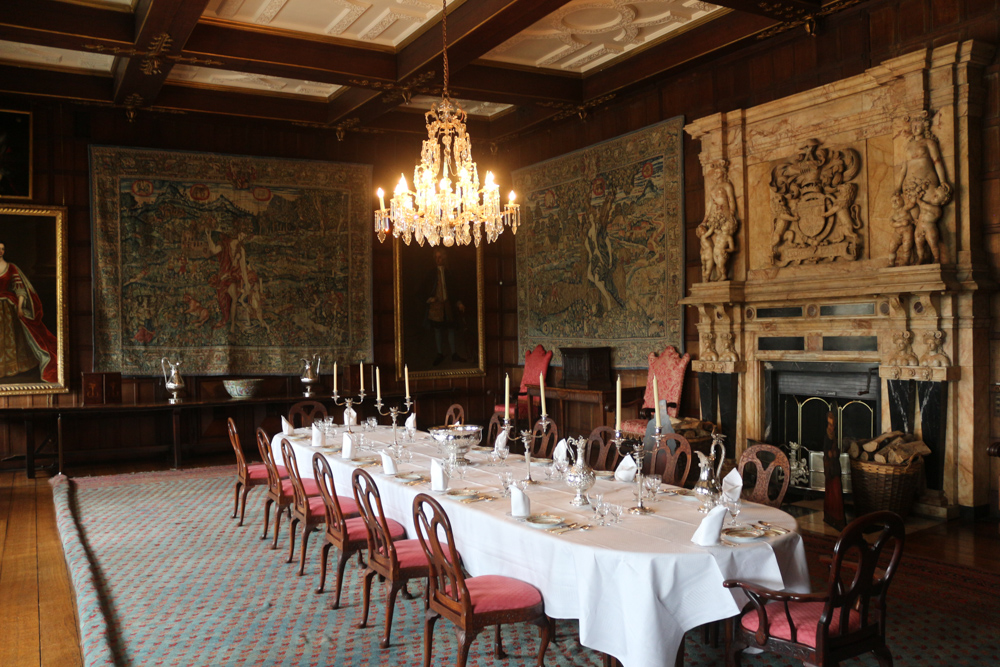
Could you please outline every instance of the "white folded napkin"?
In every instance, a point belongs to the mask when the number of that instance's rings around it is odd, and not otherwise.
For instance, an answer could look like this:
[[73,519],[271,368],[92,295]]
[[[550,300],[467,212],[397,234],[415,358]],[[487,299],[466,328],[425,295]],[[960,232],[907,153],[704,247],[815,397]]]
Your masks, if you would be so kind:
[[552,457],[554,461],[563,462],[568,462],[567,440],[563,437],[557,444],[553,451]]
[[320,427],[318,424],[314,423],[311,428],[311,435],[312,441],[311,443],[313,447],[324,447],[326,443],[326,434]]
[[415,412],[409,415],[405,421],[405,428],[412,430],[416,430],[417,426],[416,421],[416,416]]
[[353,458],[353,440],[351,434],[345,432],[343,435],[342,458],[349,460]]
[[449,478],[445,471],[441,462],[436,459],[432,459],[431,464],[431,490],[436,491],[443,491],[447,490],[449,482]]
[[494,447],[494,451],[496,452],[507,447],[508,434],[506,430],[502,430],[498,435],[496,439]]
[[743,480],[737,468],[733,468],[722,480],[722,492],[724,497],[731,500],[738,500],[741,494],[743,486]]
[[286,417],[282,416],[281,418],[282,422],[282,433],[285,435],[293,435],[294,431],[294,428],[292,424]]
[[518,487],[513,485],[510,487],[511,495],[511,516],[516,517],[526,517],[530,515],[530,500],[524,491]]
[[395,475],[397,472],[396,462],[390,453],[386,451],[382,451],[381,454],[384,475]]
[[724,520],[727,514],[727,509],[723,506],[715,506],[701,522],[690,540],[700,546],[708,546],[715,545],[719,543]]
[[349,407],[344,409],[344,426],[353,426],[357,425],[357,415],[354,409]]
[[615,473],[615,480],[623,482],[633,482],[637,471],[637,467],[633,457],[629,455],[624,457],[617,467]]

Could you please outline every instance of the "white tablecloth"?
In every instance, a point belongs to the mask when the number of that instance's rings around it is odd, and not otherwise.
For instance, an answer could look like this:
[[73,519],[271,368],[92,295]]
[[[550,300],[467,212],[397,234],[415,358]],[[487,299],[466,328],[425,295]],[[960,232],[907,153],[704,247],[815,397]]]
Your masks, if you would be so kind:
[[[534,584],[543,594],[546,613],[553,618],[579,619],[581,644],[617,657],[625,667],[672,666],[684,632],[705,623],[737,615],[745,599],[722,586],[723,579],[742,578],[776,589],[807,591],[809,584],[805,553],[794,518],[778,509],[746,502],[739,520],[750,522],[764,520],[794,531],[780,537],[738,546],[698,547],[689,540],[704,515],[697,511],[698,502],[678,496],[664,497],[652,506],[656,513],[644,516],[625,514],[620,525],[556,534],[533,528],[509,517],[510,505],[507,499],[466,504],[436,493],[448,513],[454,530],[456,544],[471,575],[503,574]],[[277,460],[281,462],[280,439],[285,436],[294,447],[301,475],[312,479],[312,455],[320,450],[330,461],[339,495],[351,495],[350,476],[355,466],[329,448],[313,449],[308,433],[300,428],[292,437],[276,434],[271,443]],[[576,508],[568,504],[574,493],[562,482],[546,482],[528,487],[532,513],[549,512],[571,521],[594,523],[591,508]],[[413,538],[412,497],[421,492],[430,493],[428,484],[406,485],[382,474],[381,467],[369,469],[378,484],[385,513],[405,525]],[[465,480],[453,479],[450,488],[473,487],[499,496],[498,467],[485,466],[486,452],[472,451],[467,458],[477,464],[468,470]],[[399,465],[399,473],[420,472],[428,476],[430,457],[438,455],[435,442],[420,432],[413,443],[405,445],[413,454],[412,463]],[[633,506],[633,484],[599,480],[590,493],[603,493],[606,501]],[[378,443],[392,443],[391,426],[368,431],[355,430]],[[524,477],[524,459],[512,456],[506,461],[517,477]],[[544,481],[543,468],[534,467],[533,478]],[[378,452],[361,452],[362,457],[378,457]],[[333,438],[338,447],[343,436]]]

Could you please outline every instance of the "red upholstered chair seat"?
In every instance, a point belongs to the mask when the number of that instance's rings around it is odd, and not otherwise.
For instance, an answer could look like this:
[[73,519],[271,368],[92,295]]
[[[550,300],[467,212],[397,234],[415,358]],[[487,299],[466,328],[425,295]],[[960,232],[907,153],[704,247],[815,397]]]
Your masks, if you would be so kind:
[[[788,611],[792,618],[797,633],[796,642],[812,647],[816,647],[816,634],[819,621],[824,608],[824,602],[789,602]],[[764,607],[767,613],[769,635],[782,640],[792,641],[789,623],[782,605],[772,603]],[[756,632],[759,626],[759,616],[755,610],[744,614],[741,620],[742,627],[752,632]],[[835,610],[830,624],[829,635],[833,637],[840,635],[840,610]],[[853,610],[850,614],[850,632],[860,629],[860,614]]]
[[497,575],[483,575],[465,580],[470,596],[474,613],[485,613],[525,609],[538,604],[543,600],[540,592],[532,585],[513,578]]
[[[325,503],[321,495],[309,496],[308,503],[308,509],[310,516],[323,516],[325,513]],[[341,505],[342,510],[345,515],[355,515],[359,514],[357,505],[353,499],[347,497],[339,496],[338,499]]]
[[[367,540],[367,530],[363,518],[358,517],[346,520],[348,541],[363,540]],[[392,538],[396,539],[405,535],[405,529],[399,522],[387,518],[387,522]],[[358,506],[352,502],[355,508]]]
[[400,568],[404,569],[416,567],[426,566],[428,562],[426,555],[423,551],[418,539],[409,539],[407,540],[400,540],[393,543]]
[[[314,479],[303,478],[302,481],[303,488],[307,497],[320,496],[320,490]],[[287,479],[282,479],[282,494],[293,498],[294,492],[292,482],[291,480],[286,478]]]
[[[267,466],[262,463],[260,464],[252,464],[248,466],[248,475],[250,480],[265,482],[267,481]],[[284,479],[288,477],[287,469],[283,466],[276,466],[280,478]]]
[[645,436],[648,420],[644,419],[630,419],[622,421],[622,433],[639,435]]

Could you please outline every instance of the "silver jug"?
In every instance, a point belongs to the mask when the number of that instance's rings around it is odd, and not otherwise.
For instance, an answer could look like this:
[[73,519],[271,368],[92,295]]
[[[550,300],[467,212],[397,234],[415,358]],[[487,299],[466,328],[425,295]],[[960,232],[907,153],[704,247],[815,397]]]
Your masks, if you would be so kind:
[[[175,363],[170,361],[166,356],[161,359],[161,366],[164,376],[166,390],[173,395],[168,401],[171,404],[182,402],[178,395],[185,387],[185,383],[179,371],[180,359]],[[167,368],[169,365],[169,372]]]
[[302,358],[303,368],[300,379],[306,389],[303,393],[304,397],[310,398],[314,396],[314,386],[320,382],[320,366],[321,358],[317,353],[311,359],[307,358]]
[[[696,495],[701,501],[700,512],[707,513],[717,504],[721,493],[721,487],[720,478],[725,459],[725,450],[722,440],[724,436],[713,432],[708,456],[699,450],[695,452],[699,459],[700,472],[699,479],[696,483],[693,490]],[[716,467],[716,451],[718,451],[718,464]]]
[[[567,454],[575,459],[572,465],[565,475],[565,481],[568,486],[576,491],[576,495],[569,503],[574,506],[586,506],[590,504],[586,492],[593,487],[596,481],[595,473],[589,466],[587,460],[587,450],[588,442],[586,438],[581,437],[577,438],[568,438]],[[576,444],[576,453],[574,457],[570,446]]]

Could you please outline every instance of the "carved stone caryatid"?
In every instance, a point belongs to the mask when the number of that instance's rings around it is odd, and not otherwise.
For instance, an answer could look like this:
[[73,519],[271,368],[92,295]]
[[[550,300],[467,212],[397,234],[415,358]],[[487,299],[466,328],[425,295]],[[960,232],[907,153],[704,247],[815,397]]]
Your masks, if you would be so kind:
[[710,332],[706,332],[701,335],[701,346],[699,352],[699,360],[704,361],[717,361],[719,357],[715,349],[715,340],[716,334]]
[[912,349],[912,342],[913,336],[911,332],[907,331],[898,331],[893,333],[892,337],[893,343],[893,350],[884,363],[888,366],[918,366],[918,358]]
[[716,335],[721,342],[721,347],[718,355],[719,361],[730,362],[735,362],[739,360],[738,354],[734,348],[735,337],[733,333],[729,332],[725,332]]
[[860,207],[857,203],[858,185],[852,182],[862,170],[860,154],[852,148],[837,149],[823,148],[819,139],[811,139],[799,148],[798,154],[773,167],[770,180],[773,229],[771,240],[773,265],[780,266],[858,259],[862,245]]
[[947,367],[951,365],[951,359],[943,352],[941,348],[944,343],[945,333],[940,331],[928,331],[923,334],[923,339],[927,350],[919,357],[919,365],[927,367]]
[[700,240],[700,251],[702,270],[702,280],[706,282],[723,281],[728,279],[728,266],[731,255],[735,250],[735,235],[739,225],[738,214],[735,191],[728,175],[728,162],[722,158],[709,163],[706,168],[706,182],[710,183],[707,211],[705,217],[695,231]]
[[905,118],[908,125],[904,156],[897,179],[893,201],[893,225],[897,233],[897,237],[890,248],[895,266],[916,265],[926,263],[937,263],[941,262],[940,239],[938,224],[942,217],[944,207],[952,201],[953,189],[947,178],[937,138],[931,130],[927,111]]

